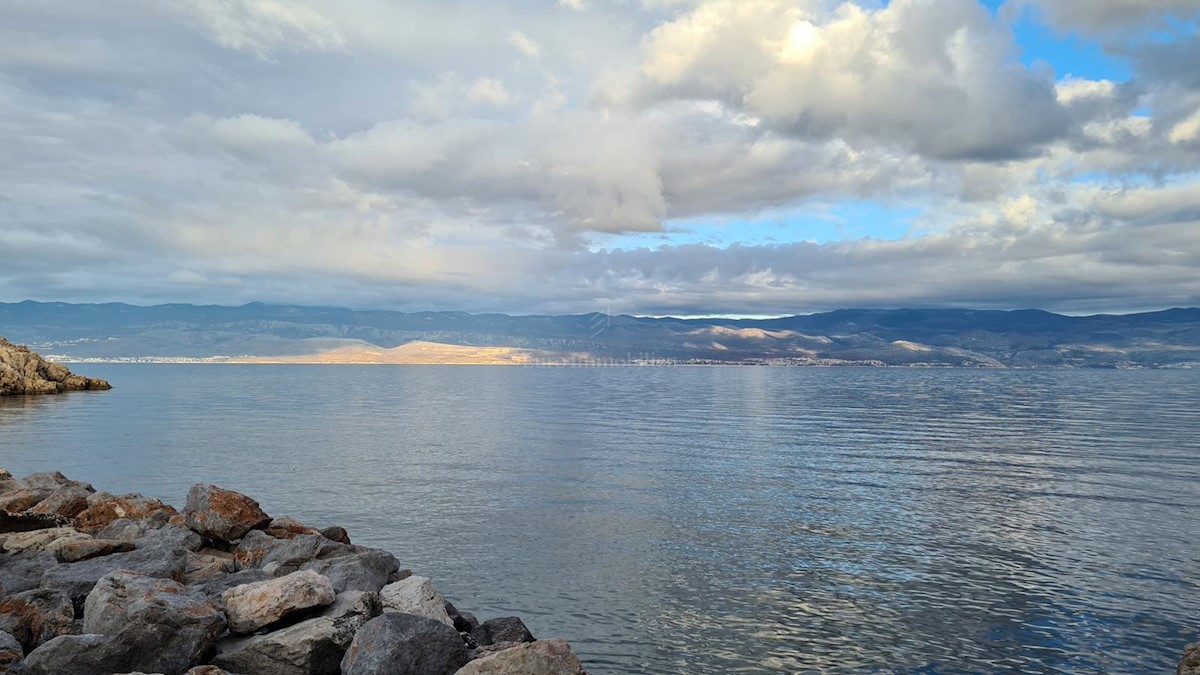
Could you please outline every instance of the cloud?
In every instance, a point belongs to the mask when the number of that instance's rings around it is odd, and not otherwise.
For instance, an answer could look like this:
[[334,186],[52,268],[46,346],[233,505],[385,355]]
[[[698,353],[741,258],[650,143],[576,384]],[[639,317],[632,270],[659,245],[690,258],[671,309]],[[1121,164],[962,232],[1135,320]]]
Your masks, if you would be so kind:
[[1196,20],[1200,15],[1200,9],[1194,0],[1021,0],[1021,4],[1033,5],[1045,15],[1050,24],[1061,29],[1082,31],[1092,33],[1128,30],[1132,27],[1153,26],[1164,26],[1169,19],[1180,21]]
[[877,10],[846,3],[829,12],[821,4],[779,0],[708,0],[653,30],[647,37],[639,76],[626,91],[600,91],[601,98],[645,104],[672,98],[716,100],[754,116],[779,131],[802,138],[842,137],[885,142],[937,159],[1007,159],[1028,155],[1067,133],[1068,117],[1056,99],[1053,81],[1025,69],[1015,61],[1011,34],[973,0],[950,0],[934,3],[912,0],[897,0]]
[[281,0],[167,0],[167,6],[180,14],[221,46],[267,58],[275,49],[307,49],[330,51],[344,48],[344,38],[334,24],[319,12],[301,3]]
[[541,53],[541,46],[521,31],[514,31],[509,34],[508,41],[515,48],[523,55],[532,59],[536,59],[540,57]]
[[[521,312],[783,313],[852,305],[976,305],[1106,311],[1196,303],[1200,177],[1200,81],[1187,67],[1197,44],[1188,27],[1174,27],[1171,39],[1143,40],[1155,12],[1096,19],[1107,54],[1127,65],[1130,76],[1056,77],[1048,66],[1023,66],[1011,27],[974,0],[839,2],[815,0],[711,0],[546,4],[499,0],[466,13],[440,2],[226,0],[202,2],[16,0],[0,29],[0,275],[0,299],[239,302],[252,300]],[[1084,27],[1081,6],[1060,5],[1057,20]]]
[[472,82],[467,94],[468,99],[477,103],[488,103],[499,106],[507,105],[511,100],[511,96],[501,80],[490,78],[478,78]]

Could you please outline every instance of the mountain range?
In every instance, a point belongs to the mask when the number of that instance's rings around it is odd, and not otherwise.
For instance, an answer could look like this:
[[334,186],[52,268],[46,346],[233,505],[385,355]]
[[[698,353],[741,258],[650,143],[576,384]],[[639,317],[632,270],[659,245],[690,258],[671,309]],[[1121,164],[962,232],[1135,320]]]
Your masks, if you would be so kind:
[[972,367],[1189,367],[1200,365],[1200,308],[1121,315],[1069,316],[1036,310],[904,309],[852,309],[768,319],[662,318],[593,314],[555,316],[382,311],[253,303],[240,306],[79,304],[26,302],[0,304],[0,335],[27,344],[61,361],[117,360],[330,363],[726,363],[781,365],[961,366]]

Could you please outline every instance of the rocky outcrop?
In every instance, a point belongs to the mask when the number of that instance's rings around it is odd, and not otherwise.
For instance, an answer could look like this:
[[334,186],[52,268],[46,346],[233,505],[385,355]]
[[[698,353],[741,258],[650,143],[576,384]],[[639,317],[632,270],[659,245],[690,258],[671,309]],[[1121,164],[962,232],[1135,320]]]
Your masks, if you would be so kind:
[[26,395],[59,393],[67,391],[86,390],[105,390],[112,388],[106,380],[89,378],[71,373],[65,366],[45,360],[26,346],[13,344],[0,337],[0,396],[9,395]]
[[159,673],[166,675],[277,675],[513,673],[581,675],[582,667],[563,641],[537,641],[519,617],[500,617],[481,623],[446,600],[428,577],[414,576],[389,552],[353,544],[341,527],[317,528],[287,517],[271,519],[252,498],[208,483],[191,487],[183,514],[163,502],[138,495],[112,496],[57,474],[35,474],[19,479],[0,469],[0,535],[0,671],[30,674]]

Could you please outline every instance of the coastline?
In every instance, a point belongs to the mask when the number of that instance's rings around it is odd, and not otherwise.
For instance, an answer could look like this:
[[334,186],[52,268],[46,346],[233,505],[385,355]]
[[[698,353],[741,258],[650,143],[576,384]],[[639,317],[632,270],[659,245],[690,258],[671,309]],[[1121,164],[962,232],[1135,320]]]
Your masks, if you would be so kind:
[[0,468],[0,672],[53,675],[128,672],[263,675],[379,674],[397,672],[463,675],[482,673],[529,673],[535,675],[586,675],[566,641],[535,639],[518,616],[498,617],[481,622],[443,598],[428,577],[416,576],[387,551],[352,544],[349,534],[338,525],[317,529],[288,517],[269,517],[252,497],[201,482],[189,489],[184,509],[136,494],[112,495],[58,473],[35,473],[18,480]]

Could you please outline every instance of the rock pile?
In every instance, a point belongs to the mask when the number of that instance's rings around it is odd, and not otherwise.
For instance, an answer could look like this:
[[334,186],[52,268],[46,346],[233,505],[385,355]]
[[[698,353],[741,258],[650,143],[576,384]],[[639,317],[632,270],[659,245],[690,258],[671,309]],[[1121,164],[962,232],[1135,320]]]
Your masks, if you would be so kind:
[[195,484],[188,493],[184,510],[134,494],[114,496],[56,473],[35,474],[19,479],[0,469],[0,672],[33,675],[86,675],[121,673],[281,675],[349,674],[354,675],[587,675],[567,644],[560,640],[536,640],[519,617],[501,617],[482,622],[446,601],[427,577],[415,576],[388,552],[352,544],[344,528],[313,528],[289,518],[270,518],[252,498],[213,485]]
[[73,374],[63,365],[47,361],[26,346],[13,344],[0,337],[0,396],[11,395],[59,393],[66,391],[81,390],[104,390],[111,389],[109,383],[101,379],[94,379]]

